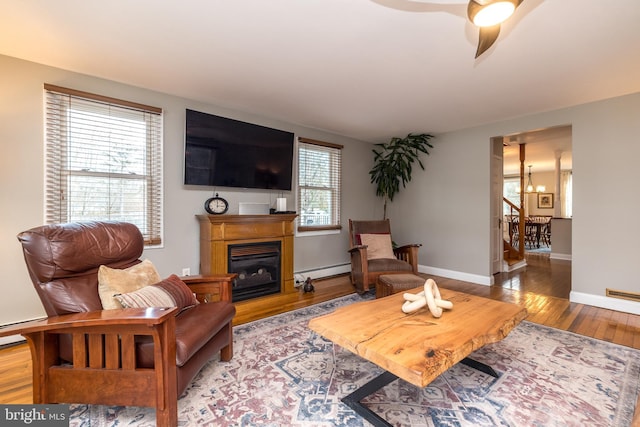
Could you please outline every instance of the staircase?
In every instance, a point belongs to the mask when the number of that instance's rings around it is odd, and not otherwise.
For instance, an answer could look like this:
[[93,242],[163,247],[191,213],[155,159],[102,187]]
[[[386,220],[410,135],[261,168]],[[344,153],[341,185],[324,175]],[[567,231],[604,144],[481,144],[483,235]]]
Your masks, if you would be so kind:
[[[524,254],[524,240],[525,234],[523,229],[524,227],[524,213],[522,209],[512,203],[509,199],[503,198],[503,202],[508,206],[510,214],[505,216],[505,220],[503,223],[508,231],[509,239],[503,238],[503,259],[508,271],[514,268],[519,268],[526,265]],[[518,219],[517,223],[513,220]]]
[[[508,199],[503,196],[503,203],[507,209],[503,209],[503,212],[509,211],[509,215],[505,215],[505,220],[502,224],[506,224],[509,238],[503,237],[504,263],[504,271],[511,271],[526,266],[525,255],[525,244],[524,197],[524,176],[525,144],[520,144],[519,148],[520,170],[520,207],[515,205]],[[515,218],[519,219],[516,226]]]

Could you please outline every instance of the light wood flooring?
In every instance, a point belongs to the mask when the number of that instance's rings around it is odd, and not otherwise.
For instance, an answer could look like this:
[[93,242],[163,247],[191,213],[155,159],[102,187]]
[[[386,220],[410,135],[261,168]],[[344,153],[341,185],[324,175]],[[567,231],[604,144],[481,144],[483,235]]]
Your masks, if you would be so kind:
[[[548,255],[533,254],[527,256],[528,266],[516,272],[495,275],[495,286],[485,286],[446,278],[422,275],[434,278],[438,286],[524,306],[529,312],[528,321],[635,348],[640,350],[640,316],[568,302],[571,279],[571,265],[569,261],[550,260]],[[240,324],[321,302],[352,293],[353,288],[347,275],[314,281],[315,293],[300,292],[278,298],[265,297],[260,304],[245,302],[236,303],[237,313],[234,323]],[[31,387],[31,363],[28,348],[25,343],[0,349],[0,403],[32,404]]]

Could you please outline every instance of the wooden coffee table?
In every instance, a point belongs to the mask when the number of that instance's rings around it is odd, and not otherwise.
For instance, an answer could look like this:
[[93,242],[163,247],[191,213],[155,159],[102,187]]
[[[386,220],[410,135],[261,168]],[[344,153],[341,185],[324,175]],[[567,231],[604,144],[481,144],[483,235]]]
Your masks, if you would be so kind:
[[[528,315],[526,309],[516,305],[440,288],[441,298],[453,302],[453,309],[445,310],[441,318],[434,318],[426,307],[407,315],[400,310],[404,300],[401,293],[375,300],[359,302],[348,306],[338,308],[335,312],[312,319],[309,323],[309,328],[324,337],[383,368],[386,371],[341,400],[375,426],[390,426],[387,422],[359,401],[398,378],[402,379],[422,389],[456,363],[461,362],[494,376],[498,376],[491,367],[468,358],[469,354],[489,343],[500,341]],[[423,288],[416,288],[412,293],[418,293]]]

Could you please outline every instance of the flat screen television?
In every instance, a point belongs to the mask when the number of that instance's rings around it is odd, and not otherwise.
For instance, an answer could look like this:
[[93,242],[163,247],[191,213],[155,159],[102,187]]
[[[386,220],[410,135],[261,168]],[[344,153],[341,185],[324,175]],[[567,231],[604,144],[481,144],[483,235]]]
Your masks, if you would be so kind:
[[258,189],[291,190],[292,182],[294,139],[294,133],[186,109],[186,120],[184,184],[193,185],[232,187]]

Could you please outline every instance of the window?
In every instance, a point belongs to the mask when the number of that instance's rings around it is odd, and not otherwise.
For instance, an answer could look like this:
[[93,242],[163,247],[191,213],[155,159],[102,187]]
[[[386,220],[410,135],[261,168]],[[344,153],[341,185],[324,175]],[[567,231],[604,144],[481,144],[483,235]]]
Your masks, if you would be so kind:
[[119,220],[136,224],[144,236],[146,246],[161,244],[162,206],[162,109],[156,108],[45,84],[46,146],[46,223],[97,220]]
[[341,153],[343,146],[304,138],[299,138],[298,155],[298,195],[297,206],[299,214],[298,219],[298,231],[333,230],[340,230]]
[[[503,197],[507,199],[516,206],[520,208],[520,176],[514,177],[504,177],[503,190]],[[513,214],[509,205],[503,202],[503,211],[504,215],[508,215]]]
[[561,174],[561,217],[566,218],[572,218],[572,171],[562,171]]

